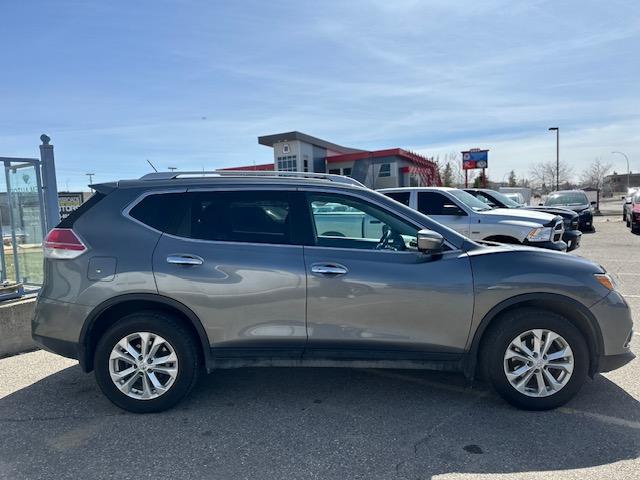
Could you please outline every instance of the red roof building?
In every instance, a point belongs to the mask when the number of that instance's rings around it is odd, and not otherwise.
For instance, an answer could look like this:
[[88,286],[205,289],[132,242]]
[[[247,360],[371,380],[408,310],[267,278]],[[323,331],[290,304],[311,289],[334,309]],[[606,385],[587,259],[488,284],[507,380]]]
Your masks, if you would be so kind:
[[270,170],[312,172],[338,174],[350,176],[373,189],[408,186],[440,186],[441,182],[436,163],[432,160],[416,153],[397,148],[373,151],[366,151],[342,146],[296,131],[259,137],[259,143],[273,148],[274,163],[232,168],[228,170]]

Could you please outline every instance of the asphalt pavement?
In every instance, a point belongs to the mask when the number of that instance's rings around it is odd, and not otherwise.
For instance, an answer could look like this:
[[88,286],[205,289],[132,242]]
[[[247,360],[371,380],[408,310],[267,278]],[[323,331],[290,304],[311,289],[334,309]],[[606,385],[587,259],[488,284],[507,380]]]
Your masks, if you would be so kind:
[[[550,412],[524,412],[509,406],[483,384],[468,386],[462,376],[435,372],[386,370],[265,368],[220,371],[204,378],[189,398],[173,410],[159,414],[136,415],[123,412],[108,402],[98,389],[92,375],[83,375],[76,362],[39,351],[0,360],[0,479],[89,479],[93,478],[142,479],[429,479],[513,478],[524,479],[640,479],[640,360],[588,382],[577,397],[564,407]],[[640,318],[640,236],[631,234],[618,216],[596,218],[597,233],[583,235],[583,246],[575,253],[597,261],[615,274],[634,311],[634,318]],[[633,336],[633,349],[640,355],[640,336]]]

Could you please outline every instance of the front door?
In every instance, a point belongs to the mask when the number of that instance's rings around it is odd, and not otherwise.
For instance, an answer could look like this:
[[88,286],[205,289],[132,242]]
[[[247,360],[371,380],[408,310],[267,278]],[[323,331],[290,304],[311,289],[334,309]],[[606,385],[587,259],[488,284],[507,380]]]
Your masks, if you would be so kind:
[[[179,208],[185,211],[184,220],[179,220],[162,235],[153,254],[153,267],[159,293],[177,300],[192,309],[202,322],[215,355],[221,357],[252,356],[275,356],[300,357],[306,342],[305,312],[306,282],[302,246],[292,244],[292,193],[272,190],[200,191],[178,194],[154,195],[150,197],[176,196],[175,200],[165,202],[169,209]],[[163,206],[150,204],[148,209],[157,211]],[[171,213],[163,209],[167,216]]]
[[337,356],[349,358],[422,357],[431,353],[460,353],[464,348],[469,331],[473,305],[473,289],[469,258],[464,252],[451,249],[438,256],[429,256],[416,251],[416,233],[421,227],[403,219],[362,197],[341,194],[309,193],[307,197],[308,210],[312,217],[313,236],[312,245],[304,247],[304,257],[307,274],[307,315],[308,343],[305,356]]

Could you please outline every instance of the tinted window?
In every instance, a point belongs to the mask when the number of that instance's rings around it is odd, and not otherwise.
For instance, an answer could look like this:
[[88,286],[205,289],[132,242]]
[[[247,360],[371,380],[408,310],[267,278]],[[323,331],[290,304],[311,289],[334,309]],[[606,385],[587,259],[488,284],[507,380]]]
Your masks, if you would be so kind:
[[437,192],[418,192],[418,211],[426,215],[443,215],[444,205],[452,205],[455,203],[442,194]]
[[310,210],[312,214],[316,245],[343,248],[379,249],[394,250],[416,250],[416,240],[417,228],[382,208],[356,198],[338,195],[318,195],[308,195]]
[[410,204],[410,192],[386,192],[385,195],[407,206],[411,205]]
[[290,204],[288,192],[248,191],[222,192],[198,192],[175,194],[161,194],[148,196],[130,211],[130,215],[148,225],[161,231],[184,237],[205,240],[284,244],[291,244]]

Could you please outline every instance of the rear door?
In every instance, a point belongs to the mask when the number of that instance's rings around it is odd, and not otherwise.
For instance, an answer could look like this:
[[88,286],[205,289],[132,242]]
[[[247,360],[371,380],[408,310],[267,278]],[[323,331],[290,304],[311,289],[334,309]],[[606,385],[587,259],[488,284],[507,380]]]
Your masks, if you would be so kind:
[[221,357],[252,356],[300,356],[306,341],[305,310],[306,282],[302,246],[293,243],[293,192],[270,190],[208,190],[176,195],[154,195],[146,208],[162,212],[164,199],[165,216],[176,209],[184,212],[173,224],[165,226],[153,255],[153,268],[159,293],[183,303],[199,317],[207,333],[214,355]]
[[470,218],[466,211],[455,201],[443,193],[436,191],[418,191],[417,204],[417,210],[461,234],[468,237],[470,233]]

